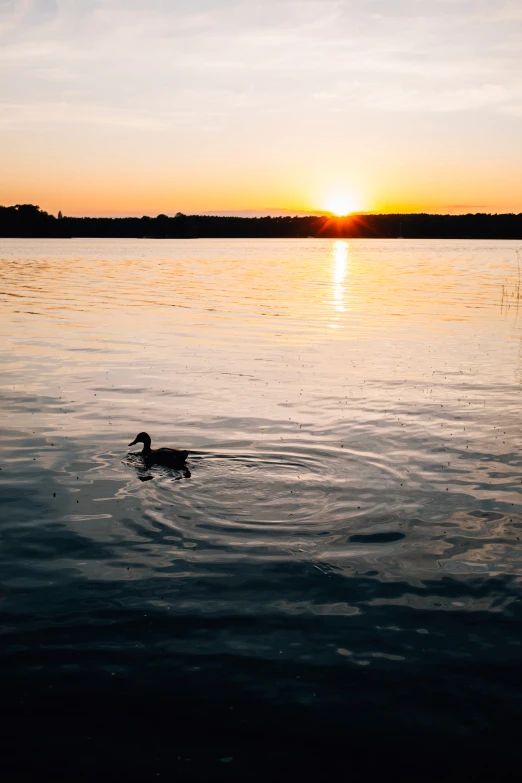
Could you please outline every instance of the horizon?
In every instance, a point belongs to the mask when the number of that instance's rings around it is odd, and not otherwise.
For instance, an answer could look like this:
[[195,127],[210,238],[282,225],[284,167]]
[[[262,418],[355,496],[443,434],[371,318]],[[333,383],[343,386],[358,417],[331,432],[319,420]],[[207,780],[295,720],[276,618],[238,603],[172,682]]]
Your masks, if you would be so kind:
[[0,9],[1,163],[0,203],[37,203],[53,214],[116,216],[183,212],[187,214],[254,212],[270,210],[295,213],[428,214],[519,213],[522,209],[522,92],[518,78],[522,65],[522,8],[513,0],[443,0],[436,4],[371,0],[363,7],[350,0],[238,2],[138,0],[129,7],[115,0],[60,5],[56,0],[5,0]]
[[298,210],[271,208],[256,210],[210,210],[198,212],[185,212],[178,210],[171,212],[161,211],[156,214],[144,214],[136,213],[132,214],[117,212],[106,214],[74,214],[61,210],[54,214],[40,205],[30,202],[22,204],[0,204],[0,209],[9,209],[23,207],[32,207],[57,219],[60,213],[63,218],[83,219],[136,219],[149,218],[153,220],[159,217],[165,216],[170,219],[180,215],[187,217],[236,217],[241,218],[290,217],[323,217],[335,220],[345,220],[364,216],[401,217],[427,216],[432,217],[451,217],[478,216],[493,217],[513,215],[517,216],[522,215],[522,210],[518,212],[449,211],[443,212],[416,211],[404,212],[376,211],[372,210],[362,211],[356,211],[341,215],[332,212],[317,210]]
[[512,778],[518,763],[522,591],[522,0],[0,0],[0,353],[4,426],[0,429],[1,597],[4,619],[0,652],[6,780],[39,780],[47,768],[51,780],[237,782],[400,779],[414,783]]

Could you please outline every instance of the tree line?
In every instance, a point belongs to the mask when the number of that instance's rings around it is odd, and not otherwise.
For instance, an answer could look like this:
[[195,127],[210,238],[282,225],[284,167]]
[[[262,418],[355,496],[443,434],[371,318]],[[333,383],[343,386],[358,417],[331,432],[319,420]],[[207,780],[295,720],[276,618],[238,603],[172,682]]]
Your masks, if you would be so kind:
[[384,238],[511,239],[522,239],[522,214],[487,214],[483,213],[459,215],[420,214],[356,214],[339,218],[331,216],[239,217],[176,214],[170,217],[166,215],[118,218],[66,217],[60,213],[56,217],[31,204],[20,204],[6,207],[0,206],[0,237],[29,237],[172,238]]

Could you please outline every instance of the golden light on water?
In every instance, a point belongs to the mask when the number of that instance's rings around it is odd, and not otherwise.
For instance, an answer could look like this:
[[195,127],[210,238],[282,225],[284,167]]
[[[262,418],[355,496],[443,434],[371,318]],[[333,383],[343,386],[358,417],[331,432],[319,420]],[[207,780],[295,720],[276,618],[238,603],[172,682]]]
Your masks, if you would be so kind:
[[[345,313],[345,287],[344,282],[348,269],[348,243],[343,240],[337,240],[333,245],[332,256],[333,254],[332,279],[332,295],[333,307],[336,314]],[[334,318],[334,323],[331,324],[331,328],[341,328],[340,324],[336,323],[339,319],[339,315]]]

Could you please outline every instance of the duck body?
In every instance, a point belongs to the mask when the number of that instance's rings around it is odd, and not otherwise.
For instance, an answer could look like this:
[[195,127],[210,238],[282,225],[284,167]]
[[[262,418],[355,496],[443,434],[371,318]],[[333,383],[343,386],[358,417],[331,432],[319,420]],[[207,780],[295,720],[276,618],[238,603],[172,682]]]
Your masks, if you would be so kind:
[[183,467],[188,456],[189,452],[185,450],[179,450],[168,448],[151,449],[151,437],[146,432],[142,432],[137,435],[135,439],[129,446],[139,443],[143,443],[143,449],[140,454],[148,465],[158,464],[163,466],[176,468]]

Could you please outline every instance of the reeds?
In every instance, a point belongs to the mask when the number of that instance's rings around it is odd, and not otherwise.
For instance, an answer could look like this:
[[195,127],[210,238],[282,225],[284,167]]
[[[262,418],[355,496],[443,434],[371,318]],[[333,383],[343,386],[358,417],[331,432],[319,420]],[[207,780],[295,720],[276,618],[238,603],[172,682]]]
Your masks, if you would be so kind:
[[517,312],[519,307],[521,295],[521,262],[520,253],[517,249],[516,253],[517,261],[517,278],[516,285],[505,283],[502,285],[501,308],[501,312],[507,312],[512,307],[516,307]]

